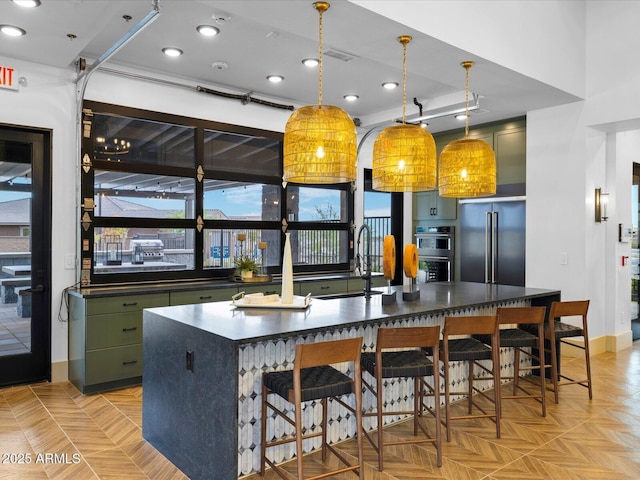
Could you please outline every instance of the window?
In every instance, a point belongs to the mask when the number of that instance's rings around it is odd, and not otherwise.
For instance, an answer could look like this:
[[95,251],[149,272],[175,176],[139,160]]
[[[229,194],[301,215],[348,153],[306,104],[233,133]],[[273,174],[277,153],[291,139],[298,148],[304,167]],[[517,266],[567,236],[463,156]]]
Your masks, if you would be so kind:
[[228,278],[234,271],[236,258],[242,255],[252,256],[265,273],[280,274],[285,229],[293,234],[296,272],[315,271],[347,271],[352,252],[353,195],[349,184],[315,186],[282,184],[282,134],[87,101],[84,106],[82,181],[82,248],[83,284],[163,280]]

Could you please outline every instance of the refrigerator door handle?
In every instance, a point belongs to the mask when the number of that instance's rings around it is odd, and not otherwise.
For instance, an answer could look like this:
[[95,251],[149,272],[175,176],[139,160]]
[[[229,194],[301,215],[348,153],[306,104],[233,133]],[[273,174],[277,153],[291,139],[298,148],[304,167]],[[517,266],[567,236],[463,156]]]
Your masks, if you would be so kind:
[[497,257],[497,240],[498,218],[498,212],[492,212],[492,218],[491,241],[491,283],[496,283]]
[[490,250],[490,240],[491,218],[491,212],[487,211],[485,214],[485,276],[485,283],[490,283],[490,263],[491,259]]

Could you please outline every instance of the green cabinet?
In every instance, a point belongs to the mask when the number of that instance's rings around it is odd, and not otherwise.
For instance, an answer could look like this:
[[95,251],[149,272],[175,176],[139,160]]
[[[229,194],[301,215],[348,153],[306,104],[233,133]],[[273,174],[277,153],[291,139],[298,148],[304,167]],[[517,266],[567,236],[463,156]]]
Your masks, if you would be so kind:
[[457,198],[446,198],[440,197],[437,190],[434,191],[418,192],[413,195],[413,211],[415,220],[455,220],[457,217]]
[[300,282],[300,295],[305,296],[310,293],[313,296],[318,296],[331,295],[349,292],[348,279],[320,279],[318,280],[313,280]]
[[83,393],[91,393],[140,383],[142,374],[142,311],[146,308],[169,305],[169,293],[152,293],[148,294],[92,297],[70,294],[69,301],[69,380]]
[[183,305],[204,303],[222,301],[231,300],[231,297],[237,293],[237,287],[214,287],[207,289],[176,291],[172,291],[170,294],[170,305]]

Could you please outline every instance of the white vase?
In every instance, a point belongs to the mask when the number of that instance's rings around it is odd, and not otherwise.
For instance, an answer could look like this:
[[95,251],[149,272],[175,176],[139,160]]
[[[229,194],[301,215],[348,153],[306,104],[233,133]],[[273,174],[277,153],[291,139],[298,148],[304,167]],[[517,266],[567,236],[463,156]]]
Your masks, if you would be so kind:
[[290,240],[290,233],[285,233],[285,242],[282,267],[282,278],[281,301],[282,304],[293,304],[293,275],[292,256]]

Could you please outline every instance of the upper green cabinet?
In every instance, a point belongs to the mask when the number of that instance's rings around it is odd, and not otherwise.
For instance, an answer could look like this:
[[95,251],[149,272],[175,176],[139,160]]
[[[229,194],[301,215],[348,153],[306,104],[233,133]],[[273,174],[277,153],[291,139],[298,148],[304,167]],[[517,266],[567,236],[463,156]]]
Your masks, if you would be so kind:
[[453,198],[444,198],[439,196],[437,190],[432,191],[420,192],[413,194],[413,206],[414,218],[417,220],[453,220],[457,218],[457,199]]
[[496,156],[497,170],[497,185],[526,183],[526,129],[524,128],[517,128],[501,130],[494,133],[494,151]]
[[[479,127],[470,131],[469,137],[482,140],[489,144],[494,151],[496,159],[497,177],[497,185],[524,184],[526,180],[526,124],[525,119],[517,119]],[[432,220],[457,220],[457,199],[439,197],[437,189],[432,191],[414,193],[413,198],[413,222],[422,222]],[[438,159],[444,147],[453,141],[464,137],[464,131],[458,130],[434,135]]]

